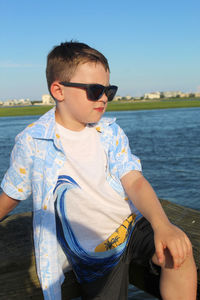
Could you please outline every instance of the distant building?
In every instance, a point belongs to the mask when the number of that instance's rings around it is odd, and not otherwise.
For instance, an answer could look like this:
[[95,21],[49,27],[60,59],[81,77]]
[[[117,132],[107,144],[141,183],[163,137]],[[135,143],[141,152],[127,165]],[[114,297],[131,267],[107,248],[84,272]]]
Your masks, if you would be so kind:
[[122,97],[121,96],[117,96],[112,100],[117,101],[122,99]]
[[14,104],[15,103],[11,100],[7,100],[3,102],[3,106],[13,106]]
[[132,96],[128,95],[124,97],[126,98],[124,99],[128,100],[132,99]]
[[16,100],[18,99],[15,99],[11,100],[7,100],[2,103],[3,106],[28,106],[33,104],[31,102],[30,99],[20,99]]
[[161,93],[163,94],[164,98],[173,98],[178,96],[181,97],[182,93],[181,91],[169,91]]
[[45,105],[50,105],[55,104],[55,100],[48,94],[44,94],[43,96],[42,94],[42,104]]
[[160,92],[153,92],[151,93],[145,93],[144,95],[144,99],[159,99],[160,97]]
[[179,96],[181,97],[179,98],[185,98],[189,97],[190,94],[188,93],[183,93],[181,92]]
[[27,105],[28,106],[33,104],[31,103],[30,99],[26,98],[28,99],[20,99],[16,101],[16,105],[23,105],[23,106]]

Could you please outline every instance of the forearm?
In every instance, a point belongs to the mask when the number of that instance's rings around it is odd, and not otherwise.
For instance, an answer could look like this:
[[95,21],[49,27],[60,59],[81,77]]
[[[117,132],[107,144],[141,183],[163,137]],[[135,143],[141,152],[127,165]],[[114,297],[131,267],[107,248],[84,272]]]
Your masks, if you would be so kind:
[[135,206],[142,214],[151,224],[154,230],[155,229],[163,224],[167,224],[170,223],[153,189],[147,180],[138,172],[132,176],[130,176],[130,174],[125,175],[122,179],[122,183],[129,198],[133,203]]
[[3,192],[4,193],[0,194],[0,219],[2,219],[4,217],[11,211],[19,204],[19,201],[12,198],[7,195]]
[[171,224],[166,215],[153,189],[146,179],[139,172],[133,171],[126,175],[121,179],[123,187],[131,200],[136,207],[151,224],[154,231],[154,239],[156,254],[156,256],[160,265],[166,263],[165,256],[165,249],[168,249],[173,259],[174,268],[178,268],[185,260],[191,251],[192,248],[189,240],[185,233],[175,226]]

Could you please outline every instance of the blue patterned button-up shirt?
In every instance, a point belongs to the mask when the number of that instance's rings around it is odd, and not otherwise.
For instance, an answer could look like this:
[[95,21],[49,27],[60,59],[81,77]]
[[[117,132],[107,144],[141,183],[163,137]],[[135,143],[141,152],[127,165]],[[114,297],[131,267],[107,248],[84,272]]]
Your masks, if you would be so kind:
[[[16,137],[16,142],[11,155],[11,161],[10,166],[4,177],[1,186],[4,192],[9,196],[15,199],[24,200],[33,194],[33,213],[34,240],[37,269],[38,274],[45,300],[61,300],[61,285],[64,279],[64,275],[58,259],[57,250],[57,242],[53,192],[56,184],[60,169],[63,165],[66,158],[62,146],[59,135],[56,131],[55,114],[55,109],[53,108],[34,123],[30,125]],[[141,165],[139,159],[135,156],[131,154],[127,137],[116,123],[114,119],[102,118],[97,124],[93,124],[100,135],[101,141],[108,159],[107,178],[110,185],[121,195],[126,198],[124,190],[121,184],[120,178],[131,170],[141,170]]]

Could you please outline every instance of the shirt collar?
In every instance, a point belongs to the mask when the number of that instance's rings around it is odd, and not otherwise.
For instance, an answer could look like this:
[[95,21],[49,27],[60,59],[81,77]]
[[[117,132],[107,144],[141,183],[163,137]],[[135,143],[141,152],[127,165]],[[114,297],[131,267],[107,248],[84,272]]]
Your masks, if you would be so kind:
[[109,118],[103,117],[99,122],[91,124],[91,126],[93,126],[98,132],[103,133],[106,129],[108,127],[116,121],[116,118]]
[[[36,122],[29,125],[28,124],[29,131],[30,131],[33,138],[42,139],[50,139],[54,140],[57,145],[60,145],[60,137],[56,130],[55,111],[55,107],[54,107],[46,113],[39,118]],[[89,126],[93,127],[100,133],[104,132],[106,129],[108,127],[116,121],[116,118],[110,118],[104,117],[98,122],[89,124]]]
[[55,107],[43,115],[35,122],[29,125],[28,124],[27,130],[29,131],[33,138],[44,139],[54,139],[55,135]]

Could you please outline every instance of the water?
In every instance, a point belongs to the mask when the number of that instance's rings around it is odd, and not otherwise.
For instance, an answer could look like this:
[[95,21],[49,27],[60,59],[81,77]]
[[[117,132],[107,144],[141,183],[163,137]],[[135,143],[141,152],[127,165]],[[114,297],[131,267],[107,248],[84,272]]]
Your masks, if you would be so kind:
[[142,162],[144,176],[148,179],[156,191],[157,195],[162,198],[196,209],[200,209],[200,187],[199,183],[200,175],[200,141],[199,137],[200,131],[200,108],[191,108],[187,109],[171,109],[147,111],[133,111],[114,113],[107,113],[107,116],[111,116],[116,115],[118,124],[123,128],[129,138],[130,146],[133,153],[139,156]]
[[[144,176],[149,180],[159,197],[180,204],[200,210],[200,189],[199,185],[200,173],[200,108],[188,108],[186,109],[175,109],[117,112],[107,112],[106,116],[113,117],[117,117],[117,122],[122,127],[129,138],[130,146],[133,153],[140,157],[142,163]],[[25,117],[6,117],[0,118],[0,181],[9,164],[9,155],[14,143],[15,136],[27,125],[38,119],[38,116],[29,116]],[[136,290],[134,287],[130,287],[129,294],[129,299],[146,299],[151,300],[156,299],[140,291]],[[27,201],[23,201],[13,212],[19,212],[26,211],[31,209],[31,198]]]

